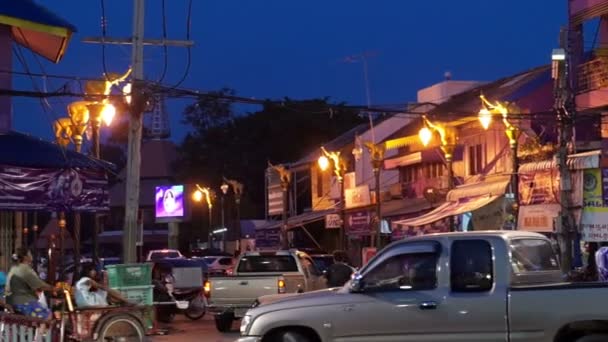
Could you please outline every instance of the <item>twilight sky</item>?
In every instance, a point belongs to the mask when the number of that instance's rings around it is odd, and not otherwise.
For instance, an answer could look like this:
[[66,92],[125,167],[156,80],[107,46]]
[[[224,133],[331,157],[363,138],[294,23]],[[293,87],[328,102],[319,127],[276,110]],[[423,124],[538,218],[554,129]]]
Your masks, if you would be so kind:
[[[236,89],[238,95],[260,98],[278,98],[286,96],[298,99],[326,96],[353,104],[366,103],[362,63],[346,63],[346,57],[370,51],[375,55],[369,59],[371,99],[375,105],[400,104],[415,100],[417,90],[442,80],[444,72],[451,71],[454,79],[489,81],[549,62],[551,49],[557,46],[559,29],[566,21],[566,1],[544,0],[446,0],[426,1],[404,0],[313,0],[302,1],[267,0],[193,0],[192,21],[192,38],[196,44],[192,51],[192,64],[183,87],[211,90],[226,86]],[[103,68],[101,46],[80,42],[84,36],[101,36],[101,0],[37,0],[78,27],[64,59],[57,65],[41,60],[46,73],[89,77],[101,75]],[[47,138],[53,137],[50,122],[64,113],[67,100],[49,100],[53,110],[45,112],[37,99],[14,98],[14,125],[16,130]],[[132,6],[130,1],[105,0],[109,36],[128,37],[131,31]],[[187,0],[167,0],[166,18],[169,39],[185,39],[186,28]],[[186,64],[186,51],[182,48],[168,48],[168,72],[163,82],[171,86],[183,76]],[[121,72],[130,66],[130,46],[109,46],[106,50],[106,65],[109,71]],[[147,0],[146,37],[162,38],[162,21],[161,0]],[[146,78],[158,81],[164,65],[163,48],[146,47]],[[184,101],[171,101],[172,140],[180,142],[187,129],[179,123]],[[14,84],[15,89],[33,89],[30,78],[15,76]],[[45,86],[38,78],[38,87],[54,91],[67,81],[50,79]],[[30,71],[41,73],[39,63],[27,52]],[[14,58],[15,70],[23,71],[23,66]]]

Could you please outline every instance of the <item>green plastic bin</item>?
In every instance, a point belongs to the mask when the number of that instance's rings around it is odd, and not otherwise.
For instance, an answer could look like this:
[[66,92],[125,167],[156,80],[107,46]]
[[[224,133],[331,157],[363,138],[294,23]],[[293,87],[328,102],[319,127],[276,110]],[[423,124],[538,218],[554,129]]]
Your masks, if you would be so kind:
[[115,290],[119,291],[125,299],[132,303],[139,305],[153,305],[153,285],[147,285],[145,286],[138,286],[124,287],[116,288]]
[[151,285],[152,281],[151,270],[152,272],[152,264],[148,263],[143,264],[126,264],[108,265],[106,268],[108,279],[108,284],[110,288],[118,288]]

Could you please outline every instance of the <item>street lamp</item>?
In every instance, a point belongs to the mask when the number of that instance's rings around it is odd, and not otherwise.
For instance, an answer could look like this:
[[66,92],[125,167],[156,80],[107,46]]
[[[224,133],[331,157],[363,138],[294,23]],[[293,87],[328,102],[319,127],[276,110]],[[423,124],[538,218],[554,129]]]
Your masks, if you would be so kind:
[[283,210],[282,214],[283,218],[283,225],[281,231],[281,248],[285,249],[289,248],[289,242],[287,237],[288,219],[287,213],[288,211],[288,196],[289,188],[291,181],[291,172],[283,165],[278,165],[274,166],[269,162],[269,166],[273,168],[280,178],[280,182],[283,196]]
[[[229,185],[225,183],[224,183],[220,186],[221,192],[222,190],[221,203],[221,229],[225,229],[226,228],[225,223],[225,206],[224,208],[225,201],[225,197],[229,189]],[[226,250],[226,235],[222,234],[223,251],[225,252]]]
[[[444,124],[431,122],[426,116],[423,116],[424,127],[419,132],[419,136],[420,140],[425,147],[429,145],[435,132],[440,136],[440,147],[444,155],[446,162],[448,183],[447,185],[448,191],[453,189],[454,185],[453,180],[454,177],[453,172],[453,157],[456,145],[456,136],[453,128],[444,125]],[[449,218],[449,225],[450,231],[455,231],[454,219],[451,215]]]
[[338,241],[337,245],[338,249],[343,250],[345,246],[345,209],[344,176],[346,169],[344,163],[340,157],[340,151],[335,151],[329,152],[323,147],[321,147],[322,155],[319,157],[318,162],[319,168],[323,171],[327,171],[332,163],[333,167],[333,171],[339,184],[340,188],[339,212],[341,221],[338,236]]
[[29,230],[29,228],[25,227],[23,228],[22,241],[22,247],[27,248],[28,244]]
[[520,134],[519,128],[511,124],[508,119],[509,113],[509,104],[504,104],[498,101],[493,103],[487,100],[484,95],[480,95],[482,106],[479,112],[479,119],[484,129],[489,129],[493,115],[501,115],[505,129],[505,133],[508,139],[511,153],[511,168],[512,172],[511,177],[511,186],[514,197],[514,206],[515,212],[514,216],[516,221],[519,200],[518,195],[518,174],[519,160],[517,155],[518,151],[518,141]]
[[196,183],[197,190],[193,194],[193,199],[197,202],[201,202],[205,200],[207,204],[209,212],[209,217],[208,240],[208,245],[210,249],[213,247],[212,236],[212,207],[213,205],[211,200],[212,194],[210,189],[206,187],[202,187]]
[[65,214],[62,212],[60,212],[58,220],[58,225],[60,237],[60,258],[59,262],[60,270],[60,280],[63,281],[64,279],[64,269],[65,247],[65,235],[66,223]]
[[239,250],[240,248],[241,227],[240,224],[240,204],[244,186],[239,182],[235,180],[227,179],[223,177],[224,184],[228,184],[232,189],[234,193],[235,198],[236,210],[236,226],[234,226],[232,231],[229,230],[227,234],[229,238],[234,238],[236,242],[235,250]]
[[33,260],[34,269],[37,270],[38,262],[38,246],[37,248],[38,232],[39,228],[37,224],[37,215],[38,214],[34,213],[34,225],[32,226],[33,234],[33,242],[34,240],[33,247],[34,245],[33,250],[34,262]]

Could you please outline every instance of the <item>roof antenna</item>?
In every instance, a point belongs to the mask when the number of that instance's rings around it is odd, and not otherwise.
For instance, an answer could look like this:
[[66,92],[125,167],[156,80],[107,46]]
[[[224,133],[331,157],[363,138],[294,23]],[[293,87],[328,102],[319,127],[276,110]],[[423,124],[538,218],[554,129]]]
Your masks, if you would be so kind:
[[446,81],[448,81],[452,79],[452,73],[450,71],[446,71],[444,74],[444,77]]

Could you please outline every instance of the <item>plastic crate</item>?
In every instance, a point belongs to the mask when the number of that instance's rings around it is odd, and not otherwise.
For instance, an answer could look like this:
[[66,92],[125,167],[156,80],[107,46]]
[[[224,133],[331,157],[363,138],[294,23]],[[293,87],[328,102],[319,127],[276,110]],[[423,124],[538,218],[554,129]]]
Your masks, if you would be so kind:
[[115,290],[119,291],[125,299],[132,303],[139,305],[153,305],[153,285],[147,285],[145,286],[138,286],[124,287],[116,288]]
[[152,272],[152,264],[147,263],[145,264],[124,264],[110,265],[106,266],[109,287],[113,288],[117,288],[139,286],[151,285],[152,280],[151,270]]

